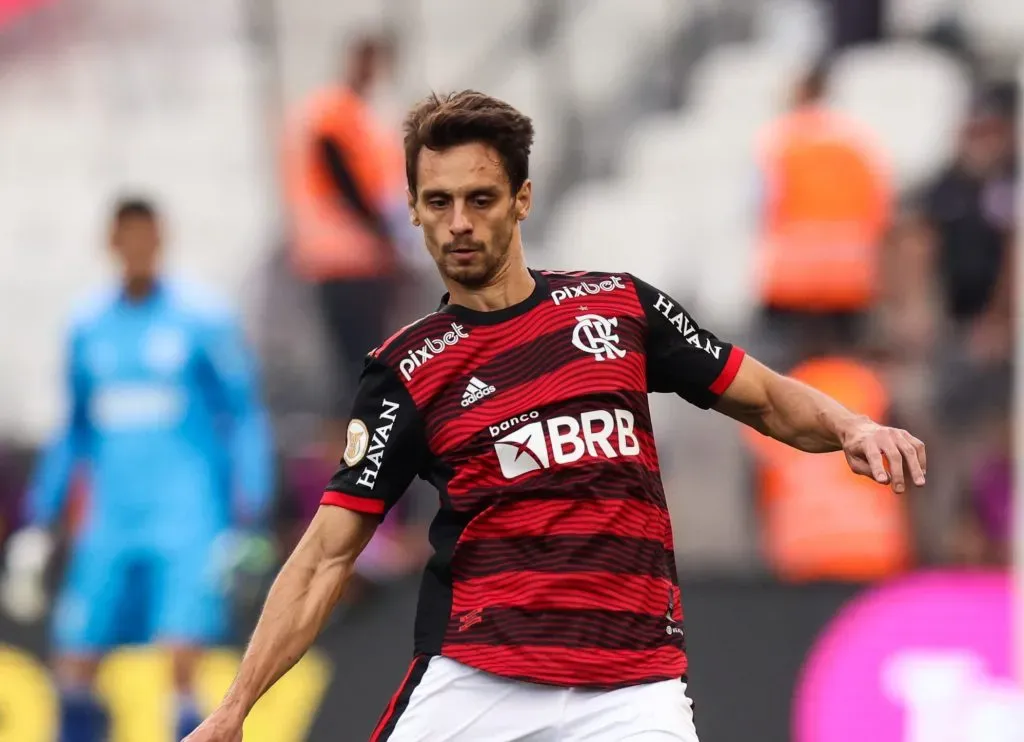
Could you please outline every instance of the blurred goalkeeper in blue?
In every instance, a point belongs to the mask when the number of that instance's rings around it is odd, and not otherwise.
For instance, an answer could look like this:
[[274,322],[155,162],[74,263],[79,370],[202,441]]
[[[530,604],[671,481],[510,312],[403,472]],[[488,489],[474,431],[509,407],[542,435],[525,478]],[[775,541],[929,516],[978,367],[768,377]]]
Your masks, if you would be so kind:
[[88,478],[88,507],[70,549],[67,571],[53,614],[55,670],[61,693],[60,742],[98,742],[107,738],[107,715],[92,691],[98,663],[104,652],[119,645],[147,640],[168,648],[172,656],[176,699],[176,740],[186,736],[202,719],[193,694],[193,678],[201,647],[224,639],[230,620],[228,581],[240,553],[268,543],[261,535],[272,486],[271,444],[267,417],[258,393],[255,365],[236,320],[221,301],[196,288],[167,279],[160,273],[161,227],[156,208],[146,200],[120,201],[112,218],[110,246],[123,275],[120,284],[88,302],[75,314],[67,349],[68,418],[61,436],[45,451],[27,497],[27,526],[12,537],[0,596],[12,615],[29,620],[43,612],[43,576],[52,546],[51,531],[61,516],[72,475],[83,466]]

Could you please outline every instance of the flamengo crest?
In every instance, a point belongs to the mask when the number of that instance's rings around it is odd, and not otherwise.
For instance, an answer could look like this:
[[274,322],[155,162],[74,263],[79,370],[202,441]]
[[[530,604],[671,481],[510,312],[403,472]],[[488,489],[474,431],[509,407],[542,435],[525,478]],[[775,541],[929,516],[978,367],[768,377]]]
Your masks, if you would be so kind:
[[618,347],[620,337],[615,331],[618,323],[618,318],[609,319],[595,314],[588,314],[577,317],[577,325],[574,329],[572,340],[575,347],[594,356],[597,361],[615,358],[622,358],[626,357],[626,351]]

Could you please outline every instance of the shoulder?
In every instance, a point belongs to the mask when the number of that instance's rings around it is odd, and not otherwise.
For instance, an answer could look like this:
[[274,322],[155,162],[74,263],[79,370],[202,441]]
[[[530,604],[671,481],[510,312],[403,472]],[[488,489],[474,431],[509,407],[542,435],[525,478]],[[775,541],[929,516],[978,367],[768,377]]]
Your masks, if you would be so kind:
[[68,325],[69,331],[75,334],[86,332],[101,322],[108,315],[118,302],[119,296],[119,288],[110,284],[93,290],[76,300],[71,311]]
[[186,321],[198,328],[206,328],[210,329],[231,326],[237,322],[235,310],[223,294],[199,282],[176,279],[167,282],[167,296],[170,310],[181,315]]
[[443,311],[434,311],[400,328],[376,348],[370,351],[369,356],[375,360],[386,365],[394,366],[414,348],[439,335],[443,336],[447,333],[464,336],[465,332],[454,316]]

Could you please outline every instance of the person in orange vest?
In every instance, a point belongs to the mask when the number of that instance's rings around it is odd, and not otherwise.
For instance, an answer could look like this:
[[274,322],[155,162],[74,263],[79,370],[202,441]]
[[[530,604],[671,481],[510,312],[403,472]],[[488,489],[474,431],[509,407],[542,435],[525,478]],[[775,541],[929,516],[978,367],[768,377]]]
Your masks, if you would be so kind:
[[[793,449],[749,429],[744,433],[754,455],[757,477],[757,502],[764,554],[775,575],[787,581],[831,580],[866,581],[887,578],[903,571],[911,564],[913,549],[909,507],[905,496],[898,495],[888,489],[866,486],[851,472],[842,456],[828,455],[817,457],[793,456]],[[841,401],[847,408],[875,419],[885,419],[890,413],[891,401],[884,379],[872,365],[851,357],[834,356],[810,359],[796,366],[789,375]]]
[[284,190],[289,220],[291,262],[299,276],[315,285],[338,381],[329,415],[341,418],[349,408],[349,393],[358,380],[365,354],[383,340],[397,285],[402,229],[410,230],[404,198],[404,155],[399,134],[389,130],[372,109],[369,98],[390,74],[396,49],[388,36],[361,37],[346,50],[342,82],[319,90],[304,101],[287,125],[283,164]]
[[861,341],[866,318],[878,297],[881,251],[888,227],[893,197],[887,167],[869,133],[855,121],[827,107],[828,67],[823,62],[806,74],[797,85],[792,109],[762,132],[757,153],[764,189],[757,257],[760,298],[763,311],[763,340],[774,350],[766,356],[767,362],[785,367],[814,354],[857,345]]

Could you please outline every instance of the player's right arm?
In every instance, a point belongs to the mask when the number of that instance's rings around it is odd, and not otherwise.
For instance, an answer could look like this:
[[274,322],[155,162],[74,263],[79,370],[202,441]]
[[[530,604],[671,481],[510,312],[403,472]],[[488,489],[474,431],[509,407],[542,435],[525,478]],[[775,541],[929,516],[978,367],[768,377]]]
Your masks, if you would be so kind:
[[74,328],[69,335],[65,361],[65,383],[68,409],[65,424],[53,441],[46,448],[34,472],[26,498],[26,519],[30,525],[45,528],[51,526],[61,513],[75,468],[87,456],[90,426],[88,417],[89,399],[88,377],[84,365],[81,332],[79,328]]
[[234,742],[240,739],[243,720],[260,697],[303,656],[315,640],[353,573],[356,560],[369,541],[384,514],[394,505],[423,465],[427,452],[426,439],[421,419],[411,396],[391,368],[371,358],[363,372],[352,415],[347,445],[340,468],[327,487],[317,514],[274,582],[237,675],[219,708],[186,741],[191,742]]
[[77,326],[70,332],[66,350],[65,375],[67,406],[66,421],[59,433],[44,451],[32,476],[23,506],[26,525],[11,536],[0,576],[0,605],[9,616],[23,622],[36,621],[44,614],[48,600],[44,582],[45,571],[53,551],[54,541],[50,530],[62,512],[75,468],[88,454],[90,427],[88,417],[89,389],[83,361],[81,330]]
[[[378,518],[342,508],[321,506],[299,543],[284,565],[270,591],[236,678],[225,697],[218,712],[208,721],[222,721],[227,729],[241,728],[241,724],[258,699],[303,656],[318,635],[353,573],[356,559],[371,538],[379,522]],[[202,727],[197,732],[197,740],[220,740],[232,737],[202,736]]]

